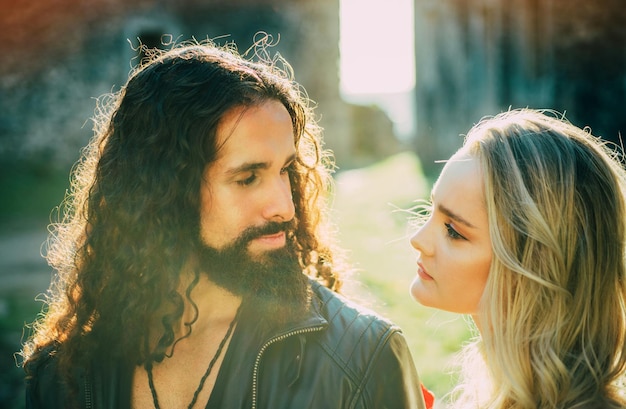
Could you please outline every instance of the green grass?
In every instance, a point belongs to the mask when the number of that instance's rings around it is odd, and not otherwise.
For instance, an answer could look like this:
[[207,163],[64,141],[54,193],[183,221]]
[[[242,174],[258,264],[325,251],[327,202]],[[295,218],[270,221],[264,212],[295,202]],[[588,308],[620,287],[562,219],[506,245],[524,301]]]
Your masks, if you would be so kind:
[[409,242],[411,232],[408,227],[408,213],[398,210],[411,208],[415,200],[427,198],[430,192],[430,184],[423,175],[418,158],[413,153],[401,153],[370,167],[342,172],[336,174],[336,195],[333,206],[333,216],[339,230],[342,247],[349,250],[349,257],[357,269],[357,273],[347,283],[345,293],[395,322],[403,329],[423,383],[440,397],[449,391],[454,383],[450,368],[454,355],[470,335],[467,325],[462,316],[424,307],[413,300],[409,294],[409,286],[416,273],[416,254]]

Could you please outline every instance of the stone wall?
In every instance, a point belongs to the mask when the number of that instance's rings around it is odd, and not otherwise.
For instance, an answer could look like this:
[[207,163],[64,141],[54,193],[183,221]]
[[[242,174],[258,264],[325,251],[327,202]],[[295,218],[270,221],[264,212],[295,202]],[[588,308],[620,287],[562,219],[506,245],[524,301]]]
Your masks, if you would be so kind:
[[542,109],[547,108],[566,113],[570,121],[581,127],[590,126],[594,134],[618,143],[620,133],[626,132],[626,25],[626,8],[621,0],[600,0],[592,2],[580,0],[415,0],[416,47],[416,103],[417,133],[415,147],[428,173],[440,168],[432,162],[449,157],[462,143],[462,134],[482,117],[513,108],[528,107]]
[[[342,101],[339,94],[339,0],[300,1],[280,0],[215,0],[210,2],[195,0],[57,0],[10,5],[7,0],[0,0],[0,25],[5,28],[0,33],[0,52],[4,59],[0,67],[0,161],[23,160],[67,167],[78,158],[79,150],[92,135],[90,118],[96,105],[95,98],[118,89],[125,81],[130,70],[139,40],[156,45],[163,34],[170,34],[178,40],[211,38],[220,44],[234,41],[242,54],[250,47],[256,32],[263,31],[271,35],[278,44],[270,51],[282,54],[293,66],[296,78],[306,89],[309,96],[318,107],[316,112],[326,132],[326,147],[334,151],[341,168],[349,168],[361,161],[350,150],[355,144],[355,127],[350,123],[351,107]],[[389,119],[373,114],[370,120],[380,121],[372,127],[385,127]],[[393,133],[384,135],[389,144],[394,145]],[[374,151],[363,157],[377,156]]]

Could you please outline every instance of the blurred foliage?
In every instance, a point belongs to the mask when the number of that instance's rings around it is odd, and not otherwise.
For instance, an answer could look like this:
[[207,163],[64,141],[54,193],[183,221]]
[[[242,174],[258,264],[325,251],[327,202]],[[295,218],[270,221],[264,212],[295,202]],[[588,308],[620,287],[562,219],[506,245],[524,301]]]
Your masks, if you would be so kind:
[[24,289],[19,291],[13,291],[9,293],[2,292],[0,299],[0,368],[4,368],[0,373],[0,407],[10,409],[24,408],[24,394],[23,369],[17,364],[22,361],[18,353],[22,342],[28,334],[28,325],[32,323],[41,309],[41,304],[34,302],[32,293]]
[[29,223],[33,220],[40,221],[44,219],[48,219],[53,209],[60,204],[64,197],[65,192],[69,187],[69,169],[50,165],[48,161],[33,161],[4,161],[0,163],[0,224],[7,224],[16,225],[20,223]]
[[[4,236],[9,236],[15,233],[35,229],[45,232],[45,227],[50,220],[54,208],[60,204],[69,185],[69,170],[51,165],[48,159],[26,161],[14,159],[0,162],[0,228]],[[0,408],[17,409],[24,407],[24,394],[23,371],[18,365],[20,358],[17,354],[21,347],[21,343],[28,334],[26,326],[34,321],[43,306],[34,300],[35,295],[31,287],[22,288],[11,285],[8,291],[0,287],[0,369]],[[5,274],[23,274],[33,266],[19,266],[15,273],[1,272]]]

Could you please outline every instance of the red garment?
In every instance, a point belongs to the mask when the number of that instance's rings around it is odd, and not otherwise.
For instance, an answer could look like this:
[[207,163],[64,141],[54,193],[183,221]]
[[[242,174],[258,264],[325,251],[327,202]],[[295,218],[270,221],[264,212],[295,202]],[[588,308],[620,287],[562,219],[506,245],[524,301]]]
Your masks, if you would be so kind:
[[422,392],[426,406],[427,409],[432,409],[434,404],[435,398],[434,394],[426,388],[425,388],[423,384],[421,386]]

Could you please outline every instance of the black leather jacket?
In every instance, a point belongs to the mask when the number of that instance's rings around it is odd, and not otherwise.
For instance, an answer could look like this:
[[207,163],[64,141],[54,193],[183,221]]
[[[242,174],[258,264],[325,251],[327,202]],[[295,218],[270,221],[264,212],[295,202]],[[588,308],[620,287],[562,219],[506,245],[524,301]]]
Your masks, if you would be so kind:
[[[370,312],[365,312],[319,284],[312,282],[313,292],[312,307],[306,319],[280,329],[255,328],[254,313],[243,313],[220,372],[208,408],[312,408],[367,408],[376,409],[425,408],[417,373],[405,340],[398,327]],[[79,374],[81,407],[96,409],[129,408],[133,367],[100,359],[94,371]],[[56,378],[54,358],[32,364],[30,370],[35,375],[27,379],[26,408],[65,408],[67,398]]]

